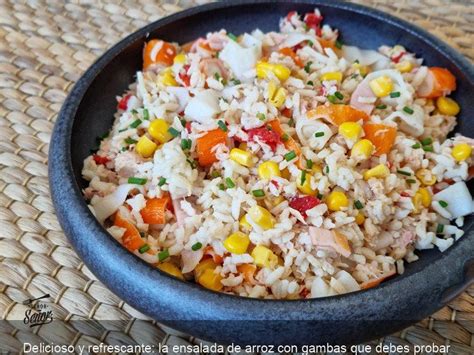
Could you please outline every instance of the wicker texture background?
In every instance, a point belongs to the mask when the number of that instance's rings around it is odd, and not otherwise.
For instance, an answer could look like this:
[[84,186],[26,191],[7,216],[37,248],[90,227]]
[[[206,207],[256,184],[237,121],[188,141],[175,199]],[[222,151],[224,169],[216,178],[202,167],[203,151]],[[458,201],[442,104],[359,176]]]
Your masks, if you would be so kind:
[[[31,331],[37,341],[72,344],[105,342],[112,345],[123,342],[152,343],[163,341],[169,344],[194,342],[198,340],[158,325],[126,304],[97,281],[71,248],[58,223],[49,196],[47,175],[48,145],[55,118],[68,92],[84,70],[103,52],[126,35],[150,22],[172,13],[203,2],[193,0],[175,1],[127,0],[70,2],[46,0],[34,0],[27,2],[0,0],[0,318],[9,320],[24,319],[25,306],[21,304],[25,299],[50,293],[56,325],[64,330],[59,337],[42,331],[42,327],[24,328],[15,323],[0,322],[0,353],[16,353],[21,350],[23,341]],[[389,1],[372,0],[359,2],[408,19],[440,37],[474,61],[474,1],[410,0]],[[451,344],[452,353],[463,354],[474,353],[474,286],[457,299],[429,318],[416,325],[382,340],[397,344]],[[115,319],[105,331],[77,329],[74,319]]]

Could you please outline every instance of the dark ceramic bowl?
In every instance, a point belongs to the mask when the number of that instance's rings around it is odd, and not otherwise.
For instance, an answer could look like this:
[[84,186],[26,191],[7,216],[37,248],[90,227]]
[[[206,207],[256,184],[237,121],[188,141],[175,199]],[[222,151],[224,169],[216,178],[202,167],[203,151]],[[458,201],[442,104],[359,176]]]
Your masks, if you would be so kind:
[[234,1],[226,3],[215,3],[190,9],[158,21],[145,27],[124,39],[104,54],[79,80],[66,100],[58,118],[51,141],[49,164],[50,186],[59,221],[75,249],[93,273],[115,293],[134,307],[157,320],[198,337],[222,343],[283,343],[290,344],[321,343],[358,343],[396,331],[433,313],[455,297],[473,281],[474,265],[474,238],[473,217],[466,218],[464,229],[466,234],[443,254],[435,250],[419,252],[420,260],[407,266],[405,273],[373,289],[329,298],[283,301],[248,299],[209,291],[191,283],[182,282],[159,271],[128,252],[109,235],[88,210],[81,193],[85,183],[81,178],[82,161],[96,145],[95,138],[107,132],[111,126],[116,108],[116,95],[120,95],[134,79],[136,71],[142,69],[141,53],[144,41],[148,38],[157,38],[184,43],[213,31],[223,28],[236,34],[259,28],[265,31],[278,29],[278,20],[292,10],[304,13],[319,7],[327,23],[341,31],[344,42],[367,48],[376,48],[383,44],[400,44],[425,59],[426,64],[447,67],[457,77],[458,87],[454,97],[462,107],[457,131],[472,137],[474,130],[473,85],[474,69],[461,55],[433,36],[414,26],[384,13],[354,4],[319,1],[268,1]]

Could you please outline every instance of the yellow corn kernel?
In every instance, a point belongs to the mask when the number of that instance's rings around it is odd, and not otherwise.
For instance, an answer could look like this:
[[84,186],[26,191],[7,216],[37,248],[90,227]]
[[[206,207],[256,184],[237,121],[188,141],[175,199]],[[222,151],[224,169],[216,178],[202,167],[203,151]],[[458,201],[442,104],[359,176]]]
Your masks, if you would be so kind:
[[436,104],[437,108],[440,113],[445,115],[454,116],[458,114],[460,110],[460,107],[457,102],[450,98],[444,97],[440,97],[436,100]]
[[252,219],[252,221],[259,225],[259,226],[265,230],[273,228],[275,221],[274,217],[271,214],[268,210],[258,205],[254,205],[256,206],[251,207],[248,212],[248,216]]
[[413,64],[409,61],[404,61],[397,63],[395,66],[396,69],[402,73],[406,73],[410,72],[413,68]]
[[435,184],[437,180],[436,177],[430,170],[422,168],[423,169],[419,169],[415,174],[416,177],[420,180],[423,185],[427,186],[431,186]]
[[466,143],[461,143],[454,146],[451,152],[451,154],[455,160],[459,162],[467,159],[471,156],[472,152],[472,147]]
[[239,223],[240,227],[245,231],[249,231],[253,228],[252,227],[249,222],[248,223],[246,216],[248,215],[243,215],[240,220]]
[[361,225],[365,222],[365,218],[364,214],[360,211],[359,211],[355,218],[355,222],[359,225]]
[[284,201],[286,199],[282,196],[279,196],[272,199],[271,203],[272,201],[272,206],[275,207]]
[[177,55],[174,58],[173,63],[176,64],[184,64],[186,62],[186,58],[185,54],[182,53]]
[[373,168],[368,170],[364,172],[363,176],[365,180],[369,180],[371,178],[383,178],[387,177],[390,173],[389,169],[386,165],[380,164]]
[[280,81],[284,81],[288,79],[291,74],[291,70],[285,66],[280,64],[273,64],[266,62],[261,61],[257,63],[256,68],[257,76],[264,79],[269,77],[269,72],[272,72]]
[[381,76],[375,79],[374,79],[369,82],[369,85],[373,93],[378,97],[382,97],[386,96],[392,92],[393,88],[393,83],[391,78],[387,76]]
[[281,173],[279,167],[277,163],[273,161],[268,161],[259,165],[258,169],[258,173],[259,177],[263,180],[269,180],[274,177],[280,177]]
[[166,68],[168,69],[163,70],[158,79],[160,83],[164,85],[165,86],[178,86],[178,84],[174,78],[171,68]]
[[353,122],[343,122],[339,127],[338,132],[345,138],[351,140],[356,140],[361,136],[362,132],[362,128],[359,123]]
[[311,168],[311,173],[314,175],[320,173],[322,173],[322,169],[321,166],[313,163],[312,167]]
[[267,92],[269,101],[270,100],[274,97],[278,88],[276,83],[274,81],[270,81],[267,86]]
[[351,157],[354,158],[361,158],[368,159],[373,153],[375,149],[374,145],[373,144],[370,140],[366,139],[362,139],[354,144],[351,151]]
[[175,265],[170,262],[162,262],[164,263],[159,263],[157,266],[157,268],[164,272],[165,272],[180,279],[184,280],[183,274],[182,273],[180,269]]
[[423,206],[422,201],[422,197],[421,193],[417,192],[416,192],[412,198],[412,202],[414,207],[414,212],[416,213],[420,213],[421,209]]
[[159,146],[145,135],[141,137],[140,138],[136,145],[136,152],[140,155],[145,158],[151,157],[154,153],[155,151],[158,147]]
[[[317,194],[319,192],[311,187],[311,183],[312,175],[308,173],[304,173],[304,179],[302,178],[303,176],[303,171],[301,171],[297,179],[297,188],[304,194],[313,196]],[[304,180],[303,182],[302,184],[302,180]]]
[[369,67],[364,65],[362,65],[359,63],[353,63],[352,66],[354,69],[358,70],[361,76],[363,76],[363,77],[367,75],[369,71]]
[[421,197],[421,202],[424,207],[427,208],[431,205],[432,199],[431,195],[428,189],[424,188],[420,188],[417,193],[419,193]]
[[235,232],[230,235],[224,240],[223,244],[227,251],[231,253],[238,254],[242,254],[246,252],[250,242],[249,236],[241,232]]
[[198,280],[205,270],[210,269],[214,270],[217,266],[217,265],[213,260],[212,258],[208,258],[201,261],[198,264],[194,269],[195,279]]
[[328,196],[326,200],[326,204],[327,204],[329,210],[334,211],[340,211],[341,209],[349,206],[349,201],[345,193],[338,191],[332,191]]
[[233,148],[230,153],[230,159],[241,165],[248,167],[252,167],[253,163],[252,157],[253,159],[253,157],[251,153],[238,148]]
[[277,263],[278,265],[278,257],[268,248],[264,246],[260,245],[257,245],[252,251],[251,255],[254,260],[254,264],[255,264],[260,267],[274,267]]
[[322,80],[320,81],[338,81],[338,82],[342,81],[343,76],[342,72],[329,72],[322,74],[320,79]]
[[221,284],[222,277],[219,273],[215,273],[215,269],[209,269],[211,268],[204,270],[203,272],[198,279],[198,283],[202,286],[208,289],[215,291],[220,291],[223,287],[222,282]]
[[163,119],[156,119],[150,123],[148,130],[148,132],[151,136],[153,138],[160,142],[162,144],[163,144],[167,142],[173,138],[173,136],[168,132],[169,126],[167,122]]
[[270,99],[269,97],[269,102],[278,109],[278,108],[282,107],[285,102],[287,95],[287,93],[285,89],[280,87],[280,88],[277,89],[274,95]]

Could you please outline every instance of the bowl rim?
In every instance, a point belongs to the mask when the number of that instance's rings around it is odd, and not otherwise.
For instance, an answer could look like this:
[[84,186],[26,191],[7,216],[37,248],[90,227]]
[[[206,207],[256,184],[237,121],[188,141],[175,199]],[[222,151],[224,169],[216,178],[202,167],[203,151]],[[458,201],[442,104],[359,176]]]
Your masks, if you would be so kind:
[[[458,294],[453,293],[448,297],[444,297],[440,291],[436,299],[429,297],[423,283],[416,282],[417,273],[385,282],[375,288],[331,297],[291,300],[269,300],[249,298],[209,291],[193,283],[181,281],[158,270],[129,252],[110,236],[89,211],[74,177],[71,155],[71,145],[72,125],[83,96],[102,69],[132,43],[140,39],[153,30],[189,16],[223,8],[265,3],[272,4],[285,1],[255,0],[236,0],[207,4],[187,9],[154,22],[130,34],[100,56],[79,79],[64,102],[56,122],[49,151],[49,178],[53,201],[60,223],[76,251],[99,279],[123,299],[138,309],[156,317],[156,313],[141,305],[133,296],[133,290],[127,285],[116,283],[116,279],[107,277],[107,273],[120,272],[125,264],[128,270],[125,281],[134,283],[133,277],[141,276],[144,282],[156,282],[156,287],[147,287],[159,304],[167,305],[172,310],[177,310],[191,301],[202,307],[211,304],[220,311],[209,313],[209,319],[224,319],[223,314],[230,319],[273,319],[281,320],[281,312],[259,314],[257,311],[266,305],[279,305],[290,320],[323,320],[331,310],[336,309],[338,302],[343,299],[354,307],[369,301],[378,303],[378,310],[385,296],[403,289],[406,296],[418,299],[422,296],[426,296],[432,306],[417,314],[414,320],[420,319],[434,312]],[[321,0],[312,1],[292,0],[290,3],[329,7],[370,17],[401,29],[423,41],[446,56],[450,62],[466,73],[471,85],[474,81],[474,68],[464,57],[439,39],[420,28],[403,20],[375,9],[356,4],[337,1],[328,2]],[[467,246],[466,235],[432,263],[424,267],[422,271],[434,276],[430,283],[437,283],[438,288],[450,289],[456,286],[459,293],[468,284],[463,273],[466,250],[470,251],[472,259],[474,249]],[[439,272],[448,257],[450,260],[459,259],[464,261],[456,265],[457,275],[453,273]],[[85,234],[95,240],[99,240],[104,244],[91,248],[79,235]],[[105,252],[114,254],[114,258],[104,258],[105,262],[100,266],[97,258]],[[187,314],[186,319],[203,319],[201,312]],[[228,309],[229,302],[240,305],[243,310]],[[176,319],[172,312],[166,311],[161,314],[171,320]],[[362,313],[352,312],[355,316],[362,317]],[[385,311],[383,319],[390,319]],[[340,318],[345,319],[348,314],[344,313]],[[321,312],[321,308],[327,308],[326,312]],[[375,319],[372,314],[366,318]],[[302,308],[311,312],[301,312]],[[401,317],[411,317],[407,313]],[[160,293],[155,289],[161,287]]]

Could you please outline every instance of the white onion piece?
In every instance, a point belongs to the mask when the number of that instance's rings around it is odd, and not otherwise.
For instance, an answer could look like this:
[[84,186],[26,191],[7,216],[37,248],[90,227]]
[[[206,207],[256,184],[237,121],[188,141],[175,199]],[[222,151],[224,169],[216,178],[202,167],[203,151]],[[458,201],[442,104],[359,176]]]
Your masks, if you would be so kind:
[[288,47],[291,48],[295,46],[304,41],[311,41],[316,48],[321,54],[323,51],[322,47],[316,37],[316,36],[308,34],[302,33],[294,32],[289,34],[285,40],[279,45],[279,48],[284,48]]
[[320,277],[316,277],[313,281],[311,285],[311,297],[314,298],[325,297],[334,295],[337,293]]
[[178,101],[180,111],[183,111],[188,103],[190,98],[189,91],[187,88],[183,87],[167,87],[167,91],[171,94],[175,96]]
[[224,48],[220,53],[219,58],[229,66],[235,76],[241,81],[248,82],[253,79],[246,77],[245,73],[255,68],[256,65],[262,54],[262,48],[261,41],[245,33],[243,40],[247,44],[251,45],[248,47],[244,47],[235,41],[231,40],[227,42]]
[[[309,145],[313,149],[323,149],[326,144],[329,140],[332,137],[333,133],[329,126],[324,123],[320,120],[316,119],[310,119],[302,118],[297,121],[295,129],[299,139],[305,145]],[[322,132],[325,134],[320,137],[315,137],[315,132]]]
[[453,219],[471,214],[473,211],[473,204],[472,197],[469,191],[465,182],[461,181],[454,184],[439,192],[433,196],[433,199],[437,201],[444,201],[449,205],[445,208],[451,215]]
[[346,292],[354,292],[360,290],[360,287],[356,280],[346,271],[345,270],[341,270],[337,273],[336,273],[335,277],[344,287]]
[[191,250],[184,250],[181,252],[182,268],[182,273],[187,273],[193,271],[202,258],[203,256],[203,248],[200,249],[195,251]]
[[143,190],[143,187],[135,184],[125,184],[117,187],[117,189],[112,193],[102,198],[98,198],[92,206],[94,210],[96,218],[98,219],[100,223],[103,223],[105,219],[112,215],[120,206],[122,206],[131,190],[136,189]]
[[414,111],[411,115],[403,111],[396,111],[390,114],[384,121],[395,121],[399,118],[400,122],[398,125],[401,130],[406,133],[412,135],[416,137],[422,135],[424,131],[424,110],[418,105],[412,105],[411,107]]
[[374,50],[365,49],[361,49],[357,47],[353,46],[348,46],[344,45],[342,48],[342,55],[347,61],[352,62],[358,60],[361,65],[366,66],[372,66],[373,64],[373,69],[378,70],[387,68],[391,60],[387,57]]
[[205,90],[198,93],[191,99],[186,107],[185,111],[185,115],[193,120],[203,124],[208,124],[213,122],[213,117],[221,111],[218,100],[219,95],[216,91],[212,90]]

